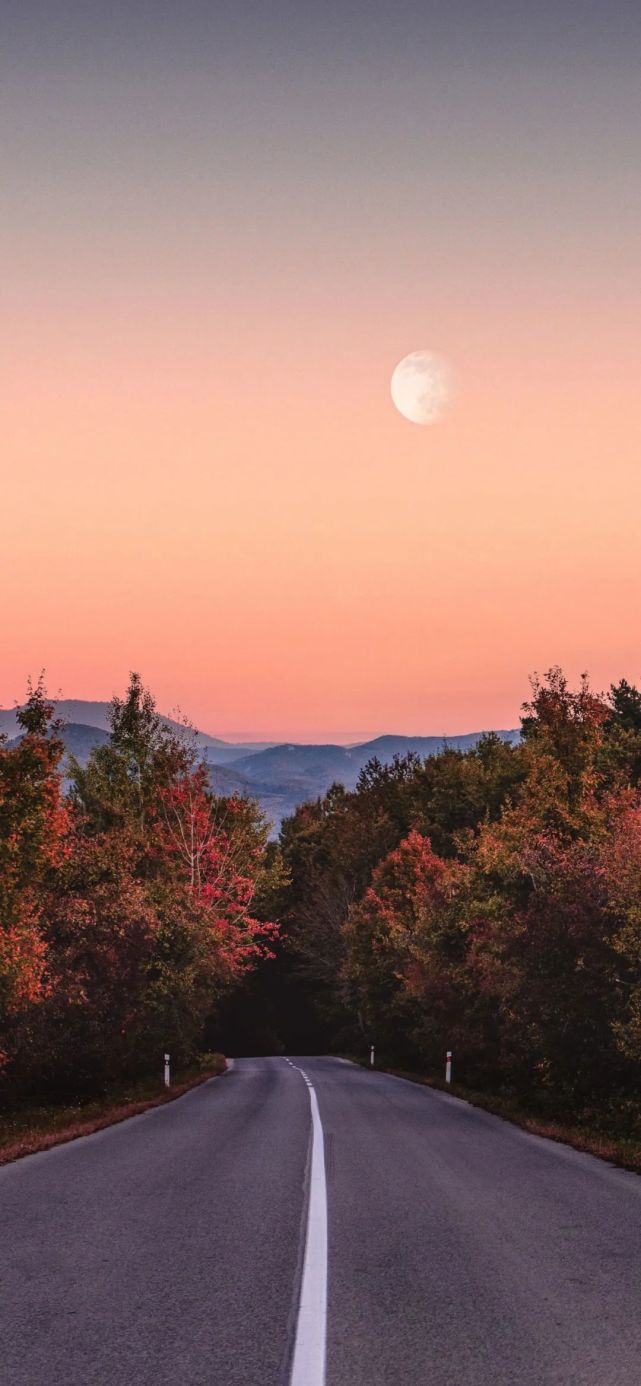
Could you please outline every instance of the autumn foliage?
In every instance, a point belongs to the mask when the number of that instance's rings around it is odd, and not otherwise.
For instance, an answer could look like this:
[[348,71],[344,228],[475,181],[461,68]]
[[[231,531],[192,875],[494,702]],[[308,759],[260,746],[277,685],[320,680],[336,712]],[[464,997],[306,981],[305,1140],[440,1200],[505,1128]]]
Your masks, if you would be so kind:
[[[320,1034],[335,1033],[344,1047],[365,1047],[373,1040],[390,1061],[412,1063],[440,1076],[446,1049],[455,1050],[457,1075],[462,1083],[515,1093],[548,1108],[577,1111],[611,1108],[641,1131],[641,694],[624,680],[605,697],[594,694],[585,678],[574,692],[558,668],[532,683],[532,696],[524,706],[522,741],[513,747],[490,735],[467,755],[447,750],[424,764],[410,757],[391,766],[370,765],[353,795],[334,791],[316,804],[303,806],[283,827],[282,848],[291,879],[282,904],[300,981],[317,1013]],[[328,979],[320,953],[331,956],[333,979]],[[314,900],[320,907],[321,923],[314,922]]]
[[18,714],[22,735],[15,745],[0,744],[0,1050],[5,1100],[28,1094],[85,1096],[101,1092],[112,1080],[150,1071],[168,1049],[177,1064],[191,1060],[198,1049],[206,1021],[227,989],[269,950],[277,929],[265,920],[261,901],[279,867],[273,852],[268,864],[268,827],[253,802],[215,798],[188,729],[179,737],[163,723],[136,675],[124,699],[113,700],[110,742],[92,753],[87,766],[64,762],[64,746],[42,685],[30,689],[26,705]]
[[413,755],[386,765],[371,761],[352,793],[337,785],[284,821],[279,844],[268,843],[268,827],[252,800],[215,797],[190,737],[169,731],[137,676],[111,709],[111,738],[82,765],[66,762],[60,732],[42,686],[33,688],[19,717],[23,734],[16,744],[0,744],[0,1092],[7,1102],[28,1094],[94,1095],[114,1080],[155,1069],[165,1048],[180,1062],[190,1060],[201,1046],[224,1048],[229,1026],[235,1050],[366,1050],[372,1041],[389,1061],[440,1075],[446,1049],[454,1049],[456,1078],[470,1086],[504,1092],[553,1113],[594,1114],[641,1133],[641,696],[625,679],[601,697],[584,681],[573,691],[558,668],[533,683],[516,746],[489,734],[468,754],[447,749],[424,762]]

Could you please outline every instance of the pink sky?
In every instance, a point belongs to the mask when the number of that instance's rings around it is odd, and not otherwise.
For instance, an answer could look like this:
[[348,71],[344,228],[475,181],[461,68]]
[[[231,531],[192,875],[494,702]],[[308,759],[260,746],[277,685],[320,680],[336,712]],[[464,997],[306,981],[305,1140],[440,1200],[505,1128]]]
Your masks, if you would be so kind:
[[[381,87],[375,71],[355,71],[341,93],[292,71],[213,84],[183,74],[142,88],[102,69],[93,87],[81,64],[65,74],[52,69],[32,92],[20,71],[9,94],[15,113],[16,161],[11,175],[5,262],[14,267],[3,311],[3,468],[0,480],[0,704],[9,707],[44,666],[50,691],[70,697],[109,698],[137,668],[167,712],[177,705],[210,733],[270,738],[353,739],[385,732],[436,734],[516,725],[530,671],[561,663],[573,679],[586,667],[598,688],[621,676],[641,679],[638,620],[641,567],[638,372],[641,307],[630,80],[615,72],[585,82],[548,71],[546,90],[488,70],[460,87],[438,72],[431,87],[406,72],[403,88]],[[399,357],[424,346],[448,356],[458,385],[449,417],[429,429],[407,424],[391,407],[388,378]]]

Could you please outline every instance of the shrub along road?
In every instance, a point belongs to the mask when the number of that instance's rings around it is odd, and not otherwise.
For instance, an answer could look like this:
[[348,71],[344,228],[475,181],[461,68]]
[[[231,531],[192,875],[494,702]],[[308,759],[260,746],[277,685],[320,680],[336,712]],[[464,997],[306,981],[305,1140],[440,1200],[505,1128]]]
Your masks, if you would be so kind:
[[[2,1379],[6,1386],[130,1386],[285,1386],[318,1386],[325,1374],[329,1386],[595,1386],[637,1386],[641,1376],[641,1182],[640,1177],[529,1134],[441,1093],[332,1059],[240,1059],[228,1074],[169,1105],[77,1141],[0,1169],[0,1313],[2,1317]],[[327,1350],[324,1362],[322,1323],[327,1290]],[[310,1161],[314,1097],[321,1120],[314,1123],[314,1160]],[[325,1199],[328,1212],[328,1262],[322,1227]]]

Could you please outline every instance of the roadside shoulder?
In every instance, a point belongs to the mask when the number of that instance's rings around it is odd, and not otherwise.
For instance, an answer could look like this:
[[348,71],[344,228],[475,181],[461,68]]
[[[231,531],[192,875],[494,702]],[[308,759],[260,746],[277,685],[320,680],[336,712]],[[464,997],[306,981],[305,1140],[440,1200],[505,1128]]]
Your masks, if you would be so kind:
[[225,1076],[233,1067],[233,1060],[228,1060],[222,1055],[212,1055],[212,1062],[203,1069],[166,1088],[157,1089],[155,1083],[149,1095],[133,1100],[107,1100],[103,1103],[91,1103],[84,1109],[52,1108],[34,1115],[33,1124],[30,1128],[27,1113],[23,1130],[0,1135],[0,1166],[91,1134],[174,1101],[194,1089],[216,1078]]
[[553,1121],[536,1115],[497,1095],[483,1093],[454,1084],[447,1087],[439,1080],[415,1073],[379,1065],[372,1071],[367,1061],[355,1060],[364,1070],[385,1074],[398,1080],[427,1088],[444,1101],[471,1106],[503,1120],[525,1132],[570,1147],[576,1151],[591,1155],[607,1163],[637,1174],[641,1174],[641,1145],[634,1141],[621,1138],[570,1122]]

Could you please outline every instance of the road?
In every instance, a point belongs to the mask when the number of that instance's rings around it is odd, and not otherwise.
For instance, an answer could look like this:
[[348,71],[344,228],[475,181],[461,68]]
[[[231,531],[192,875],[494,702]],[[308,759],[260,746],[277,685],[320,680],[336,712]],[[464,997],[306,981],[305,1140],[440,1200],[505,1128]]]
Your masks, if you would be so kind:
[[[112,1128],[0,1169],[0,1379],[12,1386],[287,1386],[294,1378],[296,1355],[318,1326],[326,1293],[326,1384],[334,1386],[638,1386],[641,1381],[641,1178],[528,1134],[451,1097],[329,1058],[237,1060],[231,1072],[168,1105]],[[317,1386],[325,1369],[312,1339],[310,1364],[296,1386]],[[324,1259],[322,1198],[327,1206],[328,1256]],[[312,1101],[319,1114],[312,1164]],[[309,1291],[303,1310],[299,1306],[303,1274]]]

